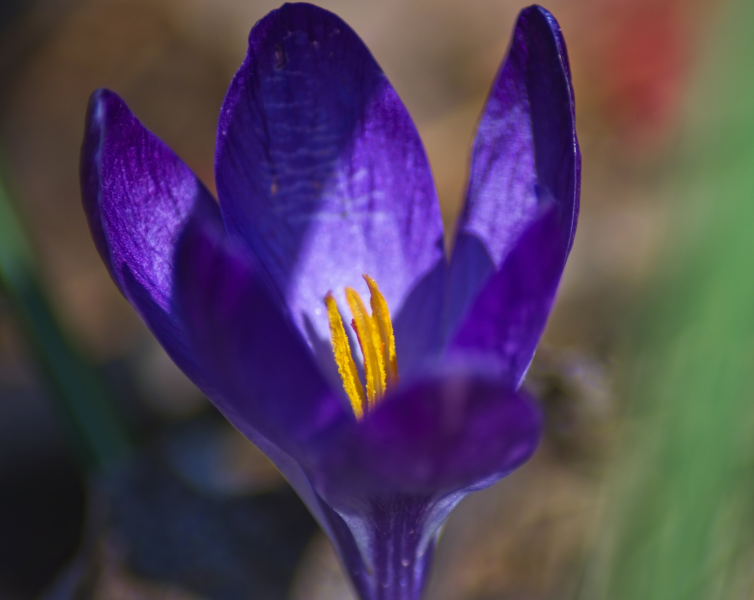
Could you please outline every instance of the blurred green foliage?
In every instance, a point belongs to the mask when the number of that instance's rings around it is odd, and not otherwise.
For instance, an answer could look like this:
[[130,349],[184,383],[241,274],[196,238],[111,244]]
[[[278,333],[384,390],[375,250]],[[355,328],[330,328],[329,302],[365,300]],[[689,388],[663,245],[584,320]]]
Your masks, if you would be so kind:
[[68,426],[69,440],[85,467],[105,470],[115,465],[129,453],[129,444],[124,426],[118,415],[112,399],[101,381],[90,365],[82,358],[64,334],[39,284],[33,254],[22,221],[18,218],[4,182],[0,177],[0,283],[30,344],[58,411]]
[[673,185],[678,199],[672,212],[671,243],[653,297],[639,325],[628,376],[626,424],[606,509],[606,521],[599,534],[602,540],[590,569],[583,597],[616,600],[695,600],[751,598],[754,591],[754,522],[754,472],[752,468],[752,434],[754,422],[754,61],[754,1],[735,0],[726,5],[701,70],[690,111],[681,160],[675,172]]

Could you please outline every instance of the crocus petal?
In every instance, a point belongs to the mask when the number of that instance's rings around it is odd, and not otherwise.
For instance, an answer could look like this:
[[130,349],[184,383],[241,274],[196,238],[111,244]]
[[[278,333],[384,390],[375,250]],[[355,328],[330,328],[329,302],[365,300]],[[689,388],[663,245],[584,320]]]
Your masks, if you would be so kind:
[[501,371],[501,377],[514,388],[519,386],[533,357],[538,342],[545,327],[561,277],[566,257],[565,245],[568,241],[563,237],[562,218],[557,205],[551,205],[544,210],[544,214],[528,227],[498,270],[487,280],[450,343],[449,353],[463,353],[483,360],[488,356],[492,357]]
[[541,426],[540,412],[524,392],[514,392],[494,377],[472,375],[462,370],[458,373],[416,382],[384,400],[367,418],[345,431],[323,472],[323,481],[318,484],[324,491],[324,497],[347,512],[351,509],[358,511],[365,500],[370,502],[375,495],[404,494],[436,497],[497,480],[521,465],[531,456],[539,441]]
[[448,307],[448,332],[452,332],[489,276],[501,267],[522,234],[541,213],[542,205],[554,202],[558,208],[561,245],[557,248],[563,264],[572,244],[578,214],[580,185],[580,156],[575,128],[574,102],[566,48],[558,23],[549,12],[537,5],[522,11],[517,22],[508,55],[496,79],[479,125],[473,148],[471,170],[465,210],[460,220],[451,264]]
[[[438,331],[444,278],[436,273],[444,269],[442,225],[437,199],[426,156],[414,125],[396,93],[361,40],[338,16],[309,4],[287,4],[260,20],[251,32],[247,57],[233,80],[221,110],[216,157],[216,181],[226,227],[247,242],[288,303],[294,321],[316,352],[319,340],[329,340],[328,324],[322,300],[330,289],[343,307],[343,289],[348,285],[367,295],[362,273],[375,278],[395,316],[413,289],[419,298],[431,298],[434,305],[425,305],[426,314],[435,315],[426,328]],[[406,330],[396,325],[397,345],[406,345]],[[414,328],[413,335],[420,339],[432,339]]]
[[415,600],[420,597],[428,575],[438,531],[450,512],[468,492],[485,487],[517,468],[531,456],[539,442],[542,420],[538,409],[524,394],[511,391],[496,379],[460,371],[456,374],[417,382],[383,400],[375,410],[355,426],[343,430],[337,444],[331,448],[314,474],[314,487],[340,516],[347,529],[332,527],[336,540],[343,540],[341,547],[352,548],[355,541],[357,552],[346,553],[344,560],[361,597],[368,599]]
[[284,312],[259,269],[246,255],[231,246],[220,229],[199,220],[191,220],[184,230],[176,254],[176,302],[197,361],[217,388],[212,400],[243,434],[252,429],[305,465],[319,443],[333,437],[327,432],[355,419],[341,400],[331,389],[314,361],[310,350]]
[[81,153],[81,182],[83,203],[96,246],[115,282],[177,364],[202,386],[203,380],[186,345],[183,328],[173,309],[172,298],[174,248],[178,235],[191,214],[201,214],[202,218],[220,223],[220,212],[212,196],[190,170],[172,151],[137,120],[120,97],[111,91],[100,89],[91,96],[87,113],[85,135]]
[[[189,346],[182,321],[174,305],[174,257],[177,238],[191,217],[222,228],[219,209],[211,195],[174,153],[140,124],[117,95],[107,90],[98,90],[91,97],[87,114],[85,135],[81,157],[81,178],[83,202],[96,246],[115,282],[175,361],[198,386],[215,401],[224,404],[208,374],[200,369]],[[295,488],[325,530],[329,531],[328,519],[324,517],[320,502],[298,463],[247,423],[243,431],[276,465]]]
[[308,464],[320,438],[329,438],[327,431],[353,419],[336,399],[313,363],[312,355],[280,307],[266,280],[246,255],[240,254],[231,246],[218,223],[193,218],[185,227],[176,251],[176,272],[175,281],[177,310],[186,324],[188,338],[198,363],[213,387],[206,392],[215,405],[233,425],[267,455],[297,492],[322,527],[334,541],[338,551],[343,557],[353,555],[354,543],[337,516],[319,497],[311,485]]

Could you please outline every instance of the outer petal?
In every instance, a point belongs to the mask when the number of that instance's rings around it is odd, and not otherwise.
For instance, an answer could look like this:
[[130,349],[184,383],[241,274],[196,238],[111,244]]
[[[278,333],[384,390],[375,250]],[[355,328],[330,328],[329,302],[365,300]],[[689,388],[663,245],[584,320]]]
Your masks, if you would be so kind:
[[186,345],[183,328],[173,308],[173,255],[177,237],[190,215],[194,213],[209,221],[220,222],[219,210],[213,198],[191,171],[167,146],[143,127],[120,98],[112,92],[103,89],[95,92],[90,99],[86,120],[85,136],[81,153],[81,182],[83,203],[97,248],[118,287],[135,308],[178,365],[201,386],[204,382]]
[[221,229],[209,223],[193,220],[186,226],[176,253],[176,291],[178,310],[186,324],[189,341],[195,349],[197,360],[215,388],[208,392],[212,401],[231,423],[266,454],[284,475],[334,542],[345,562],[358,565],[360,560],[352,537],[340,518],[319,497],[310,482],[312,461],[319,451],[319,447],[336,438],[334,431],[353,422],[353,417],[334,396],[313,361],[310,351],[271,293],[266,281],[245,254],[241,255],[228,244]]
[[[228,230],[239,234],[249,244],[286,299],[295,322],[315,349],[318,339],[330,339],[322,298],[331,289],[340,302],[345,285],[367,293],[361,275],[366,272],[377,281],[394,313],[398,313],[413,289],[420,298],[430,297],[436,306],[424,305],[430,331],[439,331],[440,306],[444,264],[441,217],[427,159],[414,125],[396,93],[360,39],[339,17],[309,4],[287,4],[260,20],[250,34],[248,55],[229,88],[220,116],[216,161],[216,176],[221,207]],[[404,332],[398,327],[398,346],[406,343]],[[419,340],[430,336],[417,331]]]
[[344,511],[359,510],[364,499],[393,494],[440,497],[459,490],[491,483],[514,470],[530,457],[538,444],[541,430],[541,418],[537,407],[524,393],[514,392],[494,377],[476,376],[462,372],[416,382],[382,402],[375,411],[353,428],[348,429],[330,456],[320,485],[326,498]]
[[551,310],[564,266],[566,254],[562,228],[562,217],[557,206],[550,206],[540,218],[525,231],[500,268],[487,280],[450,343],[449,352],[475,355],[479,358],[491,355],[502,369],[504,379],[515,388],[520,384],[529,366]]
[[[560,219],[556,236],[559,243],[549,244],[550,251],[558,253],[563,266],[572,243],[578,214],[580,186],[580,156],[575,128],[574,101],[566,49],[559,26],[553,16],[541,7],[533,6],[521,12],[516,25],[510,50],[494,84],[479,125],[473,149],[471,170],[465,210],[459,223],[456,245],[452,259],[449,292],[448,333],[452,332],[490,275],[501,267],[522,234],[541,213],[542,205],[554,202]],[[546,256],[542,262],[549,265],[551,258]]]
[[250,430],[260,433],[303,465],[307,464],[320,443],[326,443],[333,435],[330,431],[353,421],[340,398],[333,393],[314,361],[311,352],[270,291],[265,281],[246,255],[235,252],[218,229],[193,220],[185,229],[177,251],[176,300],[198,362],[216,386],[215,403],[235,426],[245,434]]

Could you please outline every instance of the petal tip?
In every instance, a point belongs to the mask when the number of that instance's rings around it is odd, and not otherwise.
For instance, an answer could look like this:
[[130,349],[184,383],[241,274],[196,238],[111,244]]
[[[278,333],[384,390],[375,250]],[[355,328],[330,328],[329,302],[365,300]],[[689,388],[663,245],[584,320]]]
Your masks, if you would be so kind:
[[120,111],[125,110],[130,112],[124,100],[116,93],[106,88],[97,88],[90,96],[88,103],[86,118],[87,129],[93,126],[104,127],[109,119],[117,116]]
[[532,23],[532,25],[536,25],[537,23],[529,20],[537,18],[544,19],[537,24],[543,24],[548,28],[553,30],[560,31],[560,26],[557,20],[551,12],[540,5],[534,4],[522,9],[519,15],[519,19],[523,19],[527,23]]
[[84,136],[80,153],[80,162],[79,171],[82,202],[96,248],[108,269],[115,279],[107,240],[101,220],[101,189],[101,156],[104,144],[106,128],[106,116],[108,105],[115,101],[123,102],[115,93],[105,88],[99,88],[90,95],[85,118]]
[[[516,30],[524,30],[530,35],[542,35],[551,36],[556,48],[556,53],[559,58],[560,66],[565,74],[570,84],[570,80],[571,76],[567,50],[561,27],[558,21],[552,13],[544,7],[535,4],[524,9],[520,12],[518,20],[516,24]],[[571,88],[570,92],[571,98],[571,104],[573,104],[573,93]]]
[[537,4],[534,4],[529,6],[522,9],[520,14],[523,15],[538,14],[548,19],[551,19],[557,23],[554,18],[551,12],[542,6]]

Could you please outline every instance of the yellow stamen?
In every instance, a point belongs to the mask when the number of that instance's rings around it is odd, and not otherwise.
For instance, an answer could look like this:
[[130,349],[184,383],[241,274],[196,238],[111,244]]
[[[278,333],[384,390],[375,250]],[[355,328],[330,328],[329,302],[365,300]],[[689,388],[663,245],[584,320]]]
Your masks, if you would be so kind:
[[345,389],[356,417],[361,418],[366,407],[364,390],[358,375],[357,367],[353,358],[343,322],[332,294],[328,293],[325,298],[335,360]]
[[371,297],[370,302],[372,310],[372,318],[376,326],[380,336],[383,359],[387,374],[387,388],[395,387],[399,380],[394,332],[389,311],[385,298],[380,292],[376,283],[372,278],[365,274],[363,276],[369,288]]
[[370,291],[370,303],[372,311],[370,316],[362,299],[354,289],[345,287],[346,300],[353,316],[352,326],[358,339],[364,361],[364,377],[366,389],[362,386],[342,319],[332,294],[328,292],[325,298],[328,314],[334,355],[338,370],[357,419],[361,419],[365,413],[372,409],[387,391],[397,385],[399,379],[394,332],[386,300],[379,290],[375,281],[367,275],[363,275]]
[[374,321],[369,314],[359,294],[348,286],[345,290],[347,303],[354,317],[353,326],[358,338],[364,360],[364,365],[367,403],[370,410],[374,407],[376,401],[384,395],[386,377],[383,356],[380,346],[380,336]]

